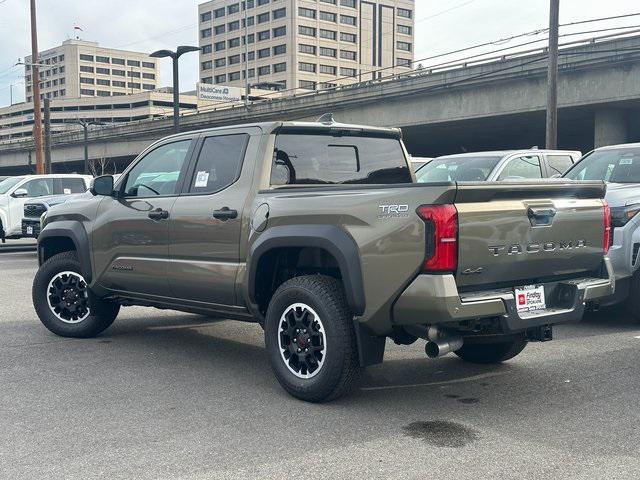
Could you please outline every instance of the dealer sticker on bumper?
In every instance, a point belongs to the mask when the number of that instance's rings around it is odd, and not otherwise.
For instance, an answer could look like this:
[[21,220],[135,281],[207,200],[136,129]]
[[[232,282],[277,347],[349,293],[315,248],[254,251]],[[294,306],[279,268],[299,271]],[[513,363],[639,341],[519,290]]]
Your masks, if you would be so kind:
[[532,286],[525,286],[521,288],[514,288],[517,310],[518,313],[542,310],[546,308],[545,296],[544,291],[544,286],[540,285],[541,286],[530,285]]

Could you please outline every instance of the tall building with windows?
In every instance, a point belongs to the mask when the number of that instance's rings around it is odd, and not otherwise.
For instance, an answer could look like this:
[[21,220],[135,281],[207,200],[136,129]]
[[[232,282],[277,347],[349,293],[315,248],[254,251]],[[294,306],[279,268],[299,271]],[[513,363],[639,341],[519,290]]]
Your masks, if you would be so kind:
[[[155,90],[159,83],[157,59],[149,57],[149,53],[144,53],[100,47],[98,43],[75,39],[70,39],[58,46],[39,53],[39,76],[41,98],[52,98],[106,97],[132,94]],[[25,97],[27,102],[33,102],[33,80],[30,65],[33,61],[29,55],[25,60]]]
[[243,87],[247,72],[250,85],[273,89],[322,89],[407,72],[412,66],[414,47],[415,0],[212,0],[199,5],[200,82]]

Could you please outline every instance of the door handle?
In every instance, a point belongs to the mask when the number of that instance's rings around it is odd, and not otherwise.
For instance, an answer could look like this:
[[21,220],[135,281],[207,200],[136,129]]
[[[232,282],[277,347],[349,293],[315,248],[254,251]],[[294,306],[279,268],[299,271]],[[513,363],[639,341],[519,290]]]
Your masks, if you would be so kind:
[[224,221],[237,218],[238,214],[237,210],[233,210],[228,208],[229,207],[224,207],[222,208],[214,211],[213,214],[213,218],[218,219]]
[[169,212],[161,208],[157,208],[157,209],[152,211],[148,213],[148,217],[153,220],[164,220],[169,218]]

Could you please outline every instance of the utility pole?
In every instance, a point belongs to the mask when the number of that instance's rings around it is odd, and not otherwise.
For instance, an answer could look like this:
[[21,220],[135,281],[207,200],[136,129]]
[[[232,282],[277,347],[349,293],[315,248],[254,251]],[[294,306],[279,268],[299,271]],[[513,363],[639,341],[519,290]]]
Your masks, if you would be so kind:
[[548,59],[548,86],[547,101],[546,124],[546,149],[556,149],[558,141],[558,60],[559,26],[559,0],[550,0],[550,17]]
[[45,174],[52,174],[51,153],[51,129],[50,106],[50,99],[45,97],[44,102],[44,146]]
[[249,76],[249,49],[248,32],[249,28],[248,21],[248,0],[245,0],[244,5],[245,37],[245,85],[245,108],[249,108],[249,95],[250,91]]
[[33,133],[35,145],[36,161],[36,170],[38,174],[44,174],[44,166],[42,132],[42,123],[39,80],[39,70],[38,66],[39,60],[37,37],[36,6],[35,0],[30,0],[31,28],[32,58],[32,76],[33,94],[34,116],[34,122]]

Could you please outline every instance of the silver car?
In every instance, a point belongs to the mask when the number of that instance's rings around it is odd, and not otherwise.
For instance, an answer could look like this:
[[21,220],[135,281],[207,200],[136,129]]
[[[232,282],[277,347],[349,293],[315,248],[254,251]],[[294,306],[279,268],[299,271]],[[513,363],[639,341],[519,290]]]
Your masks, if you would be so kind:
[[626,302],[631,313],[640,319],[640,227],[640,156],[640,143],[601,147],[589,153],[565,174],[565,178],[580,180],[603,180],[608,184],[605,198],[610,207],[613,232],[612,244],[608,254],[614,269],[616,281],[616,290],[613,296],[602,301],[603,306]]
[[513,181],[561,177],[581,156],[581,152],[552,150],[531,149],[527,150],[495,151],[489,152],[467,153],[437,157],[421,168],[416,175],[419,183],[434,183],[458,181]]

